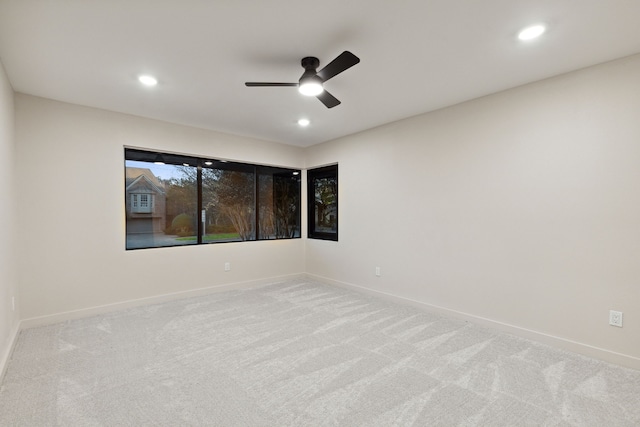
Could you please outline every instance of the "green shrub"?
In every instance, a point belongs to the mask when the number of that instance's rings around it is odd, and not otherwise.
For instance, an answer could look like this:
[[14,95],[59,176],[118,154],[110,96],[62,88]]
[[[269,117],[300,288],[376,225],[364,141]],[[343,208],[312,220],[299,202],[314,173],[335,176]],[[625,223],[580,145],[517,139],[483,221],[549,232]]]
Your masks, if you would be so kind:
[[194,222],[192,217],[185,213],[181,213],[174,218],[171,224],[170,228],[173,233],[179,236],[187,236],[193,234]]

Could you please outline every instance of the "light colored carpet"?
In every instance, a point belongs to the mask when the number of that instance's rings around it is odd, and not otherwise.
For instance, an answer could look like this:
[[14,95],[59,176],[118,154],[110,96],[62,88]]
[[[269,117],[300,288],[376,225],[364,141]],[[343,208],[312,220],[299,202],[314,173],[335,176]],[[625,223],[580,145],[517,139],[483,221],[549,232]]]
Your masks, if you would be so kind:
[[245,290],[232,291],[134,309],[22,331],[0,390],[0,426],[172,426],[195,425],[230,426],[542,426],[640,426],[640,372],[593,360],[471,324],[331,286],[300,280]]

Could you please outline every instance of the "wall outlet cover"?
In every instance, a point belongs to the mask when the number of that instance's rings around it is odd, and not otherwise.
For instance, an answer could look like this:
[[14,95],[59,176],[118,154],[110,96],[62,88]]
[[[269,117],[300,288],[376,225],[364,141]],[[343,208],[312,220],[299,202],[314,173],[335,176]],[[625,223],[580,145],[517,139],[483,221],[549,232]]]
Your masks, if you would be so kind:
[[609,324],[613,326],[622,327],[623,319],[623,313],[619,311],[611,310],[610,309],[609,316]]

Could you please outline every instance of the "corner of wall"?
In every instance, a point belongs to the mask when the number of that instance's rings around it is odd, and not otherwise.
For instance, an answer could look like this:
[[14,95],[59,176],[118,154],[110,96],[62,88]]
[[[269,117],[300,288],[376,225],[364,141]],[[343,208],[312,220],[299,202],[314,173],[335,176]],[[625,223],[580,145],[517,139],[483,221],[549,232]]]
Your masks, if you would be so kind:
[[0,198],[4,201],[0,206],[0,223],[9,225],[5,229],[0,238],[0,314],[0,368],[0,378],[3,377],[19,331],[19,315],[16,307],[18,303],[17,274],[15,247],[17,240],[15,233],[16,228],[16,195],[14,170],[15,158],[15,94],[2,63],[0,61]]
[[17,341],[18,336],[21,329],[20,323],[18,320],[13,326],[7,339],[3,342],[1,347],[2,351],[0,354],[0,384],[2,384],[4,379],[9,362],[13,353],[13,350]]

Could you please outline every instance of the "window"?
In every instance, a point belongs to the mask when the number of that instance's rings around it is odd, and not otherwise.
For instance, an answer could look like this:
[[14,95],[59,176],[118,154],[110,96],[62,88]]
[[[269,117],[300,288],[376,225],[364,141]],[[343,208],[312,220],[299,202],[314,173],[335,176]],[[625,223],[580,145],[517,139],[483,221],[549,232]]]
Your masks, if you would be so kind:
[[262,168],[258,175],[258,182],[260,198],[259,202],[260,210],[257,217],[259,222],[260,239],[275,239],[300,237],[300,175],[299,171],[292,172],[284,169]]
[[300,238],[300,170],[280,168],[131,149],[125,149],[126,248],[131,249],[227,242],[293,238]]
[[338,165],[324,167],[308,170],[307,174],[308,194],[308,237],[316,239],[333,240],[338,241]]
[[154,194],[131,194],[131,207],[133,213],[152,213],[153,211]]
[[204,240],[208,242],[217,241],[241,241],[256,240],[255,214],[256,210],[255,185],[255,166],[225,162],[213,162],[209,165],[205,165],[202,169],[202,213],[205,230]]

